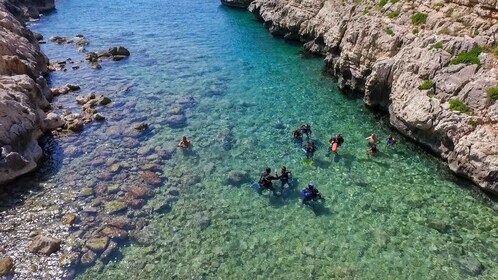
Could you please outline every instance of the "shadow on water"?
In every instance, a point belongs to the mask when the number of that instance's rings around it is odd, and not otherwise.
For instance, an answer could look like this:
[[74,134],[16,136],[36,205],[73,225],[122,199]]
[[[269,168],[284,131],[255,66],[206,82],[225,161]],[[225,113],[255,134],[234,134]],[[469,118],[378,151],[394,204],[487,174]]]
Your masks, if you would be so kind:
[[52,136],[43,136],[40,141],[40,145],[44,151],[44,155],[39,164],[39,168],[33,172],[17,179],[12,182],[0,187],[0,213],[14,207],[22,204],[30,196],[38,194],[44,190],[41,183],[58,173],[62,166],[64,155],[64,151]]
[[309,208],[310,208],[317,217],[322,216],[330,216],[332,215],[332,211],[327,207],[325,205],[326,202],[324,201],[314,201],[305,205]]

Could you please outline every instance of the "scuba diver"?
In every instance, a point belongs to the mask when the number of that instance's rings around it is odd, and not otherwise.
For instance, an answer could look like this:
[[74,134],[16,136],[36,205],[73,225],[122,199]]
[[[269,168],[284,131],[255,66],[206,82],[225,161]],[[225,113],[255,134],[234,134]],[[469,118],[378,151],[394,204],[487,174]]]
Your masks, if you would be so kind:
[[333,136],[329,141],[330,145],[330,151],[334,153],[338,153],[337,152],[338,147],[342,145],[344,143],[344,139],[341,134],[337,134],[334,138]]
[[[286,184],[290,187],[291,187],[290,181],[292,178],[292,173],[286,169],[286,166],[282,166],[281,171],[281,175],[279,176],[281,184],[281,188],[283,189]],[[277,172],[276,175],[278,176]]]
[[337,145],[340,146],[344,143],[344,139],[342,135],[341,134],[337,134],[335,137],[335,141],[339,144]]
[[303,198],[302,201],[303,204],[306,204],[311,201],[315,201],[319,199],[324,200],[324,199],[321,195],[321,194],[316,188],[313,184],[308,184],[302,191],[301,189],[301,194]]
[[276,180],[282,178],[278,176],[272,176],[271,174],[271,170],[270,168],[266,168],[264,173],[262,174],[258,183],[259,184],[259,188],[258,192],[261,194],[264,189],[268,189],[272,191],[274,196],[278,195],[277,194],[272,182],[274,180]]
[[300,129],[302,134],[306,135],[306,136],[308,140],[312,132],[311,127],[309,124],[305,124],[303,125],[302,125]]
[[313,158],[315,151],[316,153],[317,148],[313,141],[312,141],[308,143],[305,150],[307,158]]
[[299,128],[295,130],[294,129],[293,135],[294,141],[297,145],[298,144],[302,145],[303,141],[302,134],[301,130]]
[[389,135],[387,142],[387,145],[391,146],[395,144],[396,144],[396,140],[391,136],[393,135]]

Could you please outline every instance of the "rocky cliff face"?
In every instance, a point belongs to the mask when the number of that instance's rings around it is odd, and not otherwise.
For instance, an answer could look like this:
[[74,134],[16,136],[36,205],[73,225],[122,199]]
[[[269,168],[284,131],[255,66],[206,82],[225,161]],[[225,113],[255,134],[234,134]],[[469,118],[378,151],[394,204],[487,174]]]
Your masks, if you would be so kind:
[[395,0],[372,1],[368,0],[253,0],[248,8],[273,34],[303,41],[306,51],[325,56],[327,70],[338,78],[339,87],[364,92],[364,103],[389,111],[391,124],[406,136],[423,145],[446,160],[453,171],[469,178],[486,191],[498,194],[498,101],[498,48],[496,39],[498,35],[498,0],[401,1]]
[[[48,101],[51,97],[44,76],[47,72],[48,59],[40,51],[38,44],[33,35],[25,26],[24,19],[29,17],[41,7],[44,12],[53,8],[53,0],[45,1],[34,0],[21,2],[17,1],[0,1],[0,147],[1,151],[0,158],[0,185],[36,168],[36,162],[42,157],[42,151],[38,143],[38,139],[44,131],[49,131],[63,124],[62,120],[55,114],[46,114],[43,110],[47,110],[49,105]],[[36,6],[30,6],[35,2]]]

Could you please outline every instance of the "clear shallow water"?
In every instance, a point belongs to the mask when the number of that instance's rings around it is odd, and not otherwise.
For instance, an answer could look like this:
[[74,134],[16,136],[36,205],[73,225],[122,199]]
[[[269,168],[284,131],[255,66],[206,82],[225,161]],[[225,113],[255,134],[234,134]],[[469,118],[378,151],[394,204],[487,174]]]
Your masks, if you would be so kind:
[[[138,121],[147,121],[151,126],[150,132],[140,139],[142,147],[174,147],[182,135],[188,135],[194,144],[193,154],[177,153],[162,167],[167,180],[149,204],[154,205],[165,199],[172,188],[180,193],[170,213],[152,216],[149,225],[143,229],[145,242],[121,248],[122,258],[105,264],[99,263],[77,276],[82,279],[205,279],[322,279],[339,278],[372,279],[461,279],[470,277],[462,271],[460,262],[470,256],[478,259],[486,268],[478,278],[495,279],[498,274],[498,219],[488,200],[452,175],[445,166],[415,146],[401,139],[399,145],[389,148],[380,143],[381,156],[367,158],[365,137],[374,132],[384,141],[390,133],[386,118],[367,111],[359,99],[339,93],[333,80],[320,74],[323,64],[320,59],[304,59],[299,54],[301,47],[272,37],[249,13],[221,7],[218,0],[190,1],[130,1],[117,4],[93,0],[84,1],[64,0],[58,2],[58,12],[42,20],[32,28],[47,37],[83,34],[92,42],[88,49],[94,51],[122,44],[131,50],[132,56],[120,62],[103,62],[101,71],[89,69],[73,45],[46,44],[43,49],[52,60],[72,58],[82,69],[52,73],[52,85],[57,86],[70,82],[82,85],[81,94],[95,92],[110,96],[114,104],[101,112],[108,117],[106,123],[89,125],[82,134],[57,139],[63,159],[55,166],[46,167],[55,170],[49,178],[68,191],[77,193],[81,187],[98,185],[102,178],[98,175],[108,167],[88,163],[104,157],[107,164],[127,162],[132,166],[142,163],[135,146],[123,130]],[[279,198],[266,193],[262,197],[249,187],[266,167],[278,168],[285,164],[295,175],[297,188]],[[304,164],[304,152],[289,139],[293,129],[303,123],[311,123],[314,132],[312,137],[320,146],[313,165]],[[308,182],[314,182],[326,198],[326,202],[312,208],[301,204],[298,191]],[[164,122],[170,111],[181,107],[187,118],[186,127],[172,128]],[[327,140],[337,132],[343,133],[347,142],[339,149],[339,156],[328,155]],[[249,172],[249,179],[239,187],[227,183],[227,174],[233,170]],[[74,96],[63,96],[55,100],[76,111]],[[187,106],[178,106],[186,98],[194,98]],[[123,86],[132,86],[127,92],[117,93]],[[116,176],[114,182],[127,182]]]

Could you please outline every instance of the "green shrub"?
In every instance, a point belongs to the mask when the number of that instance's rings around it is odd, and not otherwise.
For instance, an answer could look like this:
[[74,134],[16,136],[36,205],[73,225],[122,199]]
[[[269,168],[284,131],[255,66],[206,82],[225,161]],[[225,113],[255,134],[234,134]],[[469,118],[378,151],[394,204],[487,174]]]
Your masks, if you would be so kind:
[[379,5],[378,4],[379,8],[385,7],[384,6],[387,4],[387,0],[380,0]]
[[415,35],[419,33],[419,29],[418,28],[414,28],[412,31],[413,32],[411,33]]
[[470,106],[469,108],[466,104],[459,100],[455,99],[450,99],[449,103],[450,105],[450,109],[454,111],[458,111],[464,113],[466,113],[470,111]]
[[469,119],[468,122],[469,125],[475,128],[478,124],[478,122],[474,119]]
[[474,48],[468,52],[461,53],[456,57],[451,60],[451,64],[471,63],[480,66],[481,62],[480,64],[479,56],[483,50],[483,48],[481,47],[476,47]]
[[411,20],[414,25],[419,25],[425,23],[427,19],[428,15],[425,13],[424,13],[419,12],[412,16]]
[[398,2],[400,1],[398,0],[392,0],[390,1],[393,5],[394,4]]
[[395,35],[394,31],[392,29],[388,28],[386,28],[385,31],[388,35],[393,36]]
[[363,11],[363,15],[368,15],[369,13],[369,9],[371,8],[367,8]]
[[399,10],[397,11],[390,12],[388,15],[389,16],[387,17],[391,19],[396,17],[399,16],[400,12]]
[[424,81],[419,87],[419,89],[423,90],[427,90],[433,88],[434,86],[434,82],[431,80],[424,80]]
[[442,42],[438,42],[436,43],[432,45],[431,45],[430,49],[442,49],[444,47]]
[[493,101],[497,101],[498,99],[498,87],[492,87],[487,90],[487,95],[489,99]]

